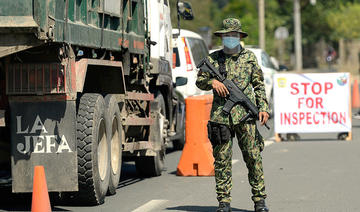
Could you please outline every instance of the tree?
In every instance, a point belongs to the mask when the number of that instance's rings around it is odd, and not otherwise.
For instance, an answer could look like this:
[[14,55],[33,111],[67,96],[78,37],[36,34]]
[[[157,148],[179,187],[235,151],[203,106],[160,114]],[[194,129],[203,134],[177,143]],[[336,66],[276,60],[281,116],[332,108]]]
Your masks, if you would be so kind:
[[217,5],[217,7],[221,9],[225,6],[226,6],[229,0],[213,0],[213,3],[214,1]]
[[[230,17],[235,18],[239,18],[241,22],[243,31],[248,32],[249,36],[244,40],[246,44],[253,45],[257,45],[258,43],[258,26],[257,5],[257,1],[251,0],[244,0],[240,1],[236,0],[230,0],[230,1],[221,11],[221,19],[230,18]],[[221,21],[218,26],[218,28],[221,28]]]
[[335,10],[330,13],[327,17],[327,21],[329,25],[332,30],[332,38],[338,39],[342,38],[347,39],[360,39],[360,4],[356,3],[347,3],[346,5],[342,5],[339,10]]
[[[336,46],[339,38],[351,39],[360,38],[360,0],[338,0],[334,1],[324,0],[317,0],[316,5],[311,5],[309,0],[301,0],[302,24],[302,42],[306,56],[304,59],[304,64],[316,65],[315,57],[313,52],[315,44],[322,40],[331,45]],[[193,21],[181,21],[181,28],[198,31],[200,27],[206,26],[215,31],[222,27],[222,19],[230,17],[240,18],[244,31],[248,32],[249,37],[244,40],[245,44],[250,45],[258,45],[258,15],[257,0],[203,0],[199,1],[193,0],[186,0],[192,4],[195,18]],[[288,60],[293,50],[293,42],[294,38],[293,33],[294,29],[293,24],[293,0],[265,0],[266,50],[270,55],[276,55],[277,44],[274,35],[276,28],[282,26],[288,28],[290,35],[286,42],[287,44]],[[173,28],[177,27],[176,10],[176,0],[170,0],[172,12],[172,18]],[[214,37],[213,41],[215,45],[221,45],[221,39]]]
[[[183,29],[187,29],[193,31],[198,32],[200,27],[202,27],[206,26],[211,28],[214,29],[217,22],[217,18],[219,15],[219,10],[216,5],[212,0],[200,0],[202,1],[194,0],[187,0],[185,1],[190,3],[192,7],[194,16],[194,20],[188,21],[184,20],[180,20],[182,30]],[[176,4],[177,0],[170,0],[171,18],[172,22],[172,26],[174,29],[177,28],[177,9]]]

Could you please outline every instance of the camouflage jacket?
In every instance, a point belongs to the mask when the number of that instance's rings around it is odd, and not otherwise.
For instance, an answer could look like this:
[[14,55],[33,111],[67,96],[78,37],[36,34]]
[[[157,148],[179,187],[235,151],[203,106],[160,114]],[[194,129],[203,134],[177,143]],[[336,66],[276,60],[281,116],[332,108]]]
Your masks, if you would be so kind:
[[[242,49],[239,54],[231,55],[227,55],[221,50],[214,52],[208,56],[209,61],[217,68],[219,68],[219,62],[224,60],[227,74],[227,79],[232,80],[248,97],[258,108],[260,112],[269,112],[268,103],[266,98],[263,73],[254,54],[250,50]],[[230,117],[225,115],[222,111],[222,109],[226,101],[226,99],[218,95],[216,91],[213,91],[214,95],[210,120],[218,123],[230,125]],[[213,79],[208,72],[203,72],[200,70],[197,77],[196,86],[203,90],[212,90],[212,81]],[[230,112],[233,125],[239,124],[241,119],[247,114],[244,108],[240,105],[235,105]]]

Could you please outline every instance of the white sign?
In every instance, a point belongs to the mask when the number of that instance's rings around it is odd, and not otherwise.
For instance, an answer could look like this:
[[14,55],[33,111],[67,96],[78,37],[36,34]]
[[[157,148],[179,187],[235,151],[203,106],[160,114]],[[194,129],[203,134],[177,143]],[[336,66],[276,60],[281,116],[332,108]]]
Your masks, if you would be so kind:
[[275,38],[279,40],[284,40],[288,38],[289,37],[289,33],[287,28],[285,27],[278,27],[275,31]]
[[298,133],[331,132],[347,132],[351,131],[351,125],[349,73],[326,73],[322,74],[276,74],[274,77],[274,91],[275,133]]

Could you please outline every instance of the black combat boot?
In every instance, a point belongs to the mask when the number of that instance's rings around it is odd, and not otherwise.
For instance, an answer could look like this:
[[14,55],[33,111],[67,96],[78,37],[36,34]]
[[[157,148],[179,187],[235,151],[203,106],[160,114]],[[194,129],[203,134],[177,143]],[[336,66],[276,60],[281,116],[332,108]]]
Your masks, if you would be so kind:
[[255,211],[256,212],[269,212],[269,210],[266,206],[265,204],[265,200],[263,198],[262,200],[255,202],[255,207],[254,205]]
[[229,212],[233,211],[231,209],[230,203],[226,202],[220,202],[219,205],[218,210],[217,208],[216,212]]

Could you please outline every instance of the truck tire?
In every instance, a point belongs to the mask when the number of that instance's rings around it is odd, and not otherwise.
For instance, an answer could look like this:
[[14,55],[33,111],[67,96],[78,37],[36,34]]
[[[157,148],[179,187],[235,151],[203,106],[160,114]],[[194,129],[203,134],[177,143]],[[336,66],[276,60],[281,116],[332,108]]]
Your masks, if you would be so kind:
[[[183,136],[180,137],[180,138],[173,141],[173,149],[176,150],[182,150],[184,148],[185,142],[185,132],[184,131]],[[185,130],[186,129],[182,130],[185,131]]]
[[156,102],[158,102],[160,111],[159,118],[159,119],[154,121],[160,121],[160,129],[158,133],[161,133],[159,134],[161,149],[156,151],[156,156],[147,156],[137,157],[135,161],[136,169],[141,176],[150,177],[156,176],[160,176],[164,168],[165,152],[166,152],[165,141],[165,134],[164,130],[166,130],[166,107],[165,103],[164,98],[161,93],[158,93],[155,99]]
[[296,133],[290,133],[286,134],[286,137],[287,141],[299,141],[300,140],[300,136]]
[[137,158],[135,162],[136,166],[136,169],[139,174],[144,177],[151,177],[160,176],[164,168],[164,164],[165,152],[161,151],[157,151],[156,154],[157,152],[156,156],[142,156]]
[[108,190],[108,195],[114,195],[118,186],[120,178],[121,173],[122,159],[122,144],[125,139],[125,135],[121,120],[121,114],[120,110],[119,105],[114,95],[107,95],[105,98],[105,103],[108,116],[107,115],[106,126],[108,128],[110,144],[110,178]]
[[339,133],[337,137],[339,141],[340,140],[346,140],[346,139],[348,136],[349,135],[348,132],[341,132],[343,133]]
[[106,116],[105,105],[103,97],[99,94],[85,93],[80,99],[79,107],[77,117],[77,142],[78,164],[78,175],[79,191],[76,199],[80,204],[93,205],[98,205],[103,203],[108,189],[110,176],[109,139],[108,133],[106,127]]
[[179,103],[181,104],[178,104],[177,112],[176,117],[177,115],[176,126],[176,132],[179,133],[180,133],[180,138],[173,141],[173,146],[174,150],[181,150],[184,148],[185,142],[185,104],[183,103]]

